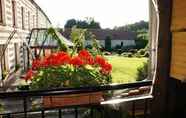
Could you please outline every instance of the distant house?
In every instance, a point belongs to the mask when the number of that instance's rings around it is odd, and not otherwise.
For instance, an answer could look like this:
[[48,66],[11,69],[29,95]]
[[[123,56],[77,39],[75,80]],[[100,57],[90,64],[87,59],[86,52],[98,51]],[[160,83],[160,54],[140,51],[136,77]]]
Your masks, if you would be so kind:
[[[113,48],[117,46],[117,45],[122,46],[120,45],[127,46],[135,46],[136,44],[135,45],[136,34],[132,32],[126,31],[111,30],[109,29],[88,29],[88,31],[92,32],[103,47],[105,47],[105,41],[107,37],[110,37],[111,39],[111,47]],[[70,39],[71,30],[69,29],[65,29],[62,33],[66,38]],[[85,45],[89,45],[93,42],[90,40],[86,40]]]

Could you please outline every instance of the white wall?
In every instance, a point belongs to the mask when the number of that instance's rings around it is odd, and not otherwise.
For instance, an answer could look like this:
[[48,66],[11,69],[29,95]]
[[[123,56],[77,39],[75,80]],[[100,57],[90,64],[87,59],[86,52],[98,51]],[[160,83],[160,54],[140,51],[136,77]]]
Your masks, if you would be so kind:
[[[90,40],[86,40],[85,42],[85,46],[90,45],[92,45],[92,41]],[[105,46],[105,40],[98,40],[98,41],[100,45]]]
[[[123,46],[132,46],[136,45],[135,42],[135,40],[112,40],[111,43],[111,47],[113,48],[117,45],[121,45],[121,42],[123,42]],[[85,40],[85,45],[91,45],[92,43],[92,41],[91,40],[87,40],[86,42]],[[105,40],[99,40],[100,45],[103,45],[105,48]]]
[[113,48],[117,45],[121,45],[122,41],[123,42],[123,46],[134,46],[135,44],[135,40],[112,40],[111,43],[111,47]]

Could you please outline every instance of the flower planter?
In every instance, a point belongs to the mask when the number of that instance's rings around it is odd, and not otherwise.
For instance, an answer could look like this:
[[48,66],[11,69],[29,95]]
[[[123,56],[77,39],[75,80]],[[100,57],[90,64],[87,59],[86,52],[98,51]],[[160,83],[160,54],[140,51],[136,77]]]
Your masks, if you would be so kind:
[[43,99],[43,107],[45,108],[60,107],[70,106],[77,105],[95,104],[100,104],[101,101],[103,101],[103,93],[101,92],[95,92],[93,93],[74,94],[72,95],[54,96],[44,96]]

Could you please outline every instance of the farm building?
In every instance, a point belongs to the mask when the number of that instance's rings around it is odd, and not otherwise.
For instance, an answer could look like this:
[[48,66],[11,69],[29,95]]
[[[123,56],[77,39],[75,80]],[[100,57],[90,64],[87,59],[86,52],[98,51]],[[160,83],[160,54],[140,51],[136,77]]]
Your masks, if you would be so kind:
[[[114,48],[119,45],[120,47],[120,45],[127,46],[135,46],[136,44],[135,45],[136,34],[132,32],[126,31],[121,31],[106,29],[88,29],[88,31],[94,34],[96,38],[104,48],[105,46],[105,40],[107,40],[108,36],[111,40],[111,47]],[[71,29],[65,29],[62,33],[66,38],[70,39]],[[93,42],[90,40],[86,40],[85,45],[89,45]]]

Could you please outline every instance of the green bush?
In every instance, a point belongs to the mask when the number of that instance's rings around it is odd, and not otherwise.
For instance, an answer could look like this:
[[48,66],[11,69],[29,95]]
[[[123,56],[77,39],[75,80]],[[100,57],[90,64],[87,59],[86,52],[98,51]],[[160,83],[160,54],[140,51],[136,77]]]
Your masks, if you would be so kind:
[[137,53],[141,55],[144,55],[146,51],[145,49],[140,49]]
[[110,52],[103,52],[103,55],[112,55],[112,53]]
[[94,47],[92,45],[88,45],[84,47],[87,49],[92,49]]
[[121,54],[121,56],[128,57],[133,57],[133,54],[129,52],[125,52]]
[[105,40],[105,47],[106,51],[111,51],[112,49],[111,44],[111,40],[112,40],[108,35]]
[[148,42],[148,40],[136,40],[135,43],[136,43],[136,47],[134,48],[139,49],[143,49],[147,46]]
[[149,52],[144,52],[146,53],[142,56],[145,57],[149,57],[150,56]]
[[113,48],[116,50],[121,49],[121,46],[119,45],[117,45]]
[[148,63],[146,62],[144,62],[142,66],[138,67],[137,72],[137,79],[135,80],[140,81],[141,81],[147,78],[148,76]]
[[3,112],[4,110],[3,106],[0,102],[0,112]]

